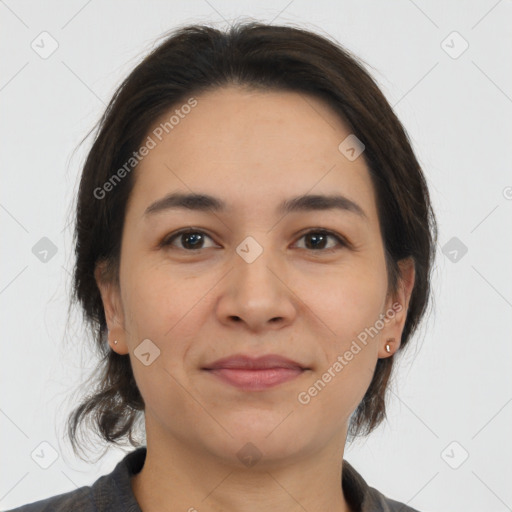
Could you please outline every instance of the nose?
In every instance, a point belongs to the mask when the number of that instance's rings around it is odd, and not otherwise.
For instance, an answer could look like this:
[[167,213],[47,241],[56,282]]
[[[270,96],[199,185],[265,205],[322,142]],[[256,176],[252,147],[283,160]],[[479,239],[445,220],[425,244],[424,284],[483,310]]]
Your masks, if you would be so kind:
[[294,320],[297,310],[296,299],[288,281],[285,263],[272,255],[270,249],[264,249],[258,257],[253,261],[249,258],[245,259],[236,252],[233,256],[233,267],[224,280],[220,293],[220,298],[217,303],[217,314],[221,322],[228,325],[238,324],[255,332],[260,332],[266,329],[280,329],[290,324]]

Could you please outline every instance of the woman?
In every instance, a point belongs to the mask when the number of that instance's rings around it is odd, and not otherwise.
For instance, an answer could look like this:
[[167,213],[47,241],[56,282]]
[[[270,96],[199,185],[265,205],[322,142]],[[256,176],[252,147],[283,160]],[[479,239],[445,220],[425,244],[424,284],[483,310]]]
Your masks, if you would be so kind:
[[[354,57],[334,42],[302,29],[248,22],[222,32],[206,26],[189,26],[174,32],[137,66],[116,92],[105,113],[83,170],[77,203],[74,291],[103,355],[96,390],[71,414],[68,433],[77,452],[77,429],[85,419],[92,419],[100,436],[110,444],[128,439],[136,449],[93,485],[15,509],[19,511],[187,511],[324,510],[344,512],[415,511],[372,488],[343,457],[347,436],[369,435],[384,419],[386,389],[397,353],[404,350],[427,309],[437,232],[425,179],[402,126],[376,84]],[[136,443],[132,436],[141,417],[145,427],[145,447]]]

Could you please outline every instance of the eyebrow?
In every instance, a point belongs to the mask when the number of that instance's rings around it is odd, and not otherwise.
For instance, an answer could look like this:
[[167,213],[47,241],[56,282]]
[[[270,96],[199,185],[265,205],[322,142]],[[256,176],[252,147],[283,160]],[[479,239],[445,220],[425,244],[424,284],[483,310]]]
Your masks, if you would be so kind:
[[[364,210],[358,204],[346,197],[341,195],[331,195],[315,194],[313,195],[304,195],[291,198],[284,201],[277,207],[277,213],[285,215],[289,213],[300,212],[333,210],[335,209],[355,214],[364,219],[369,220]],[[227,205],[223,200],[207,194],[187,193],[171,193],[156,201],[146,208],[144,215],[146,218],[162,211],[173,209],[183,209],[195,211],[206,211],[221,212],[226,211]]]

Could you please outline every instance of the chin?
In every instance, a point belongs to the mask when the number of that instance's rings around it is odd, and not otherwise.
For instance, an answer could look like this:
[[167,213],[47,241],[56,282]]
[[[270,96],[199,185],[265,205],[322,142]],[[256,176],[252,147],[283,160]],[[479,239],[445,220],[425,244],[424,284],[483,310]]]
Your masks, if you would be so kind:
[[286,413],[278,413],[270,411],[241,412],[229,421],[217,418],[220,422],[233,437],[229,437],[224,431],[221,442],[223,453],[231,453],[238,458],[243,457],[246,453],[267,461],[289,460],[312,448],[318,441],[318,437],[313,432],[309,434],[305,424],[296,425],[290,408]]

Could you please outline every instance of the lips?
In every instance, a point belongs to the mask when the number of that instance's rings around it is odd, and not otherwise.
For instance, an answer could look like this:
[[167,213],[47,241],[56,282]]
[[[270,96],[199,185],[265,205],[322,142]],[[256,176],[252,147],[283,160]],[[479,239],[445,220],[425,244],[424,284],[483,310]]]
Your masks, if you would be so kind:
[[307,369],[297,362],[278,355],[271,354],[254,358],[243,355],[234,355],[218,360],[204,368],[208,370],[225,369],[256,370],[265,370],[275,368],[300,369],[302,370]]
[[203,368],[213,376],[225,383],[247,391],[261,391],[278,385],[291,380],[301,375],[308,369],[299,363],[284,357],[272,354],[254,358],[243,355],[234,355],[226,358],[220,359],[209,365]]

